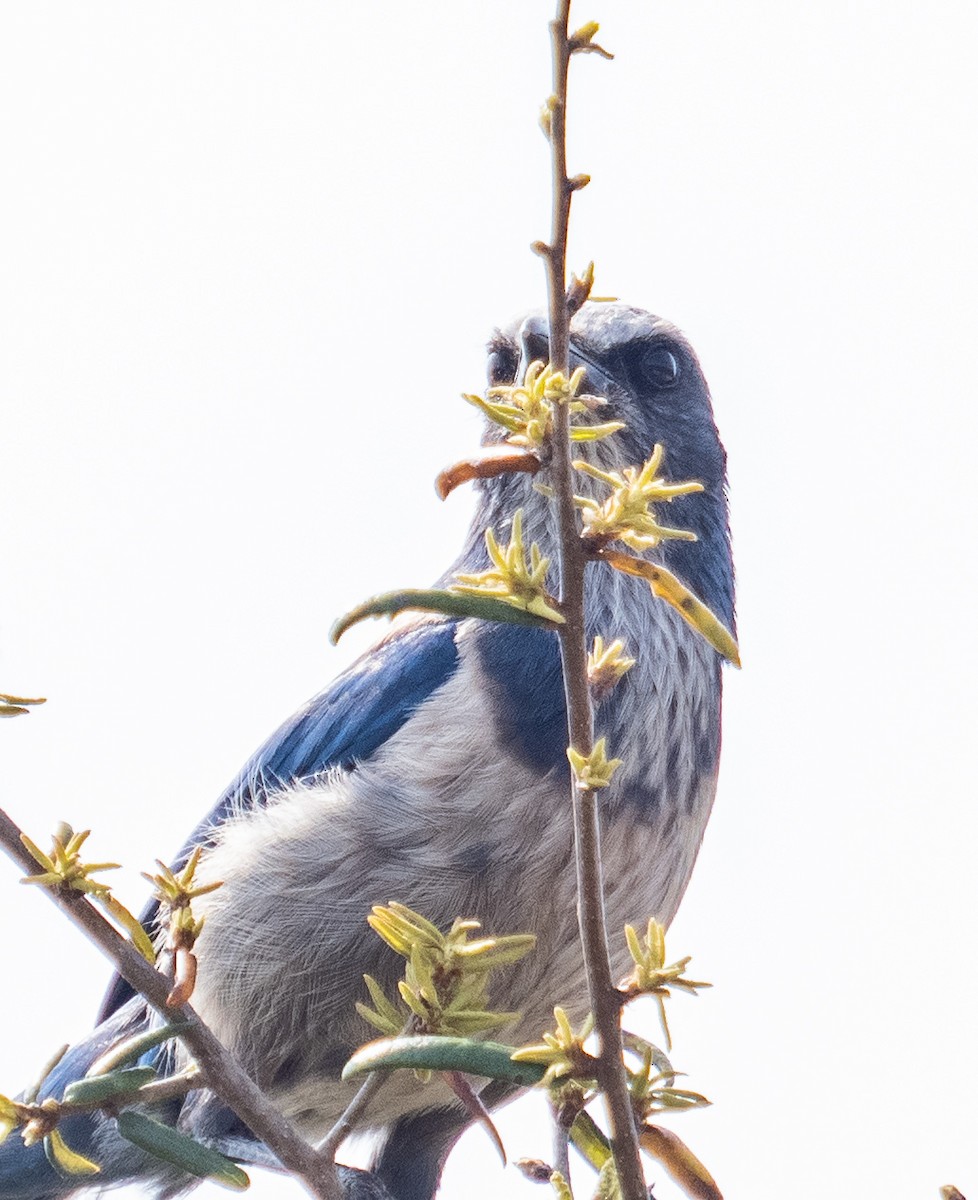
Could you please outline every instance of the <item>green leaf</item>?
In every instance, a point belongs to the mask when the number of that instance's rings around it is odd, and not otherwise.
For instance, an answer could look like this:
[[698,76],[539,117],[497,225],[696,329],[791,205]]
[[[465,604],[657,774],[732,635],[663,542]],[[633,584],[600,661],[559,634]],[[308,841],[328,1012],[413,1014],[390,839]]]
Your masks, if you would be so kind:
[[106,894],[95,897],[97,901],[117,921],[130,936],[134,946],[139,952],[151,965],[155,965],[156,959],[155,949],[149,936],[137,917],[112,895]]
[[450,1008],[444,1012],[442,1020],[445,1025],[452,1027],[459,1033],[473,1033],[487,1030],[516,1021],[520,1014],[516,1012],[496,1012],[484,1010],[467,1010]]
[[707,1168],[674,1132],[657,1126],[645,1125],[639,1131],[639,1141],[641,1149],[660,1162],[676,1183],[694,1200],[723,1200],[720,1191]]
[[536,934],[524,934],[522,935],[506,935],[496,938],[483,938],[454,947],[454,953],[463,960],[478,959],[479,969],[491,970],[504,965],[509,965],[518,961],[535,948]]
[[668,1087],[661,1089],[657,1089],[654,1094],[663,1108],[670,1108],[684,1111],[692,1108],[709,1106],[711,1102],[701,1094],[690,1090]]
[[667,603],[719,653],[736,667],[741,667],[738,645],[732,635],[714,613],[672,573],[660,565],[612,550],[603,549],[598,556],[620,571],[646,579],[655,595]]
[[[32,1104],[36,1103],[42,1086],[48,1076],[60,1062],[69,1049],[69,1045],[66,1043],[56,1051],[42,1068],[36,1079],[24,1093],[23,1102],[27,1104]],[[5,1115],[4,1111],[6,1098],[0,1095],[0,1120]]]
[[368,617],[393,616],[408,610],[438,613],[450,616],[476,618],[499,623],[510,623],[535,627],[554,629],[554,622],[540,617],[490,596],[466,594],[438,589],[402,589],[373,597],[354,608],[335,622],[330,631],[330,640],[334,645],[348,629]]
[[418,992],[410,987],[405,981],[398,981],[398,989],[402,998],[413,1014],[422,1021],[426,1021],[430,1015],[429,1011],[423,1002]]
[[463,399],[479,409],[489,420],[503,427],[511,433],[520,433],[524,431],[527,421],[526,414],[518,407],[514,405],[494,403],[486,400],[478,395],[463,393]]
[[614,1161],[610,1156],[600,1170],[597,1189],[595,1193],[595,1200],[623,1200],[620,1182]]
[[199,1178],[208,1178],[219,1184],[238,1190],[246,1190],[250,1185],[249,1177],[241,1168],[223,1155],[168,1126],[134,1111],[128,1110],[118,1114],[117,1123],[119,1132],[125,1139],[161,1160],[168,1162]]
[[99,1076],[126,1066],[142,1057],[147,1051],[178,1035],[188,1027],[186,1022],[172,1022],[120,1042],[113,1046],[94,1062],[86,1073],[86,1077]]
[[44,698],[27,698],[8,694],[0,693],[0,718],[7,717],[13,717],[27,713],[29,710],[27,706],[38,705],[46,702]]
[[560,1171],[554,1171],[550,1177],[550,1184],[558,1200],[574,1200],[573,1194],[567,1181]]
[[604,439],[625,428],[625,423],[618,421],[604,423],[590,426],[580,425],[573,425],[570,430],[570,441],[575,442],[590,442]]
[[372,929],[398,953],[409,958],[416,943],[433,948],[444,948],[445,938],[435,925],[413,910],[394,901],[390,905],[374,905],[367,920]]
[[570,1138],[575,1147],[595,1170],[600,1170],[611,1156],[610,1145],[606,1136],[586,1111],[581,1111],[575,1120],[570,1131]]
[[356,1001],[355,1006],[356,1010],[361,1017],[381,1033],[388,1035],[394,1034],[403,1026],[404,1022],[396,1023],[386,1019],[362,1002]]
[[[393,1033],[399,1030],[404,1024],[405,1016],[396,1007],[386,995],[378,982],[369,975],[364,975],[364,979],[374,1005],[376,1020],[371,1021],[386,1033]],[[357,1001],[357,1008],[363,1016],[368,1007]],[[376,1024],[378,1020],[387,1022],[386,1028]]]
[[498,1043],[453,1037],[420,1036],[378,1040],[360,1048],[347,1063],[341,1076],[345,1080],[373,1071],[403,1068],[454,1071],[512,1082],[525,1086],[533,1086],[543,1077],[545,1068],[538,1064],[512,1061],[513,1048]]
[[101,1103],[117,1096],[133,1092],[156,1079],[157,1075],[154,1069],[146,1067],[123,1069],[76,1081],[68,1085],[64,1091],[63,1102],[69,1104]]
[[60,1176],[68,1178],[98,1174],[101,1169],[99,1165],[71,1149],[65,1142],[59,1130],[55,1127],[43,1139],[43,1148],[49,1163]]

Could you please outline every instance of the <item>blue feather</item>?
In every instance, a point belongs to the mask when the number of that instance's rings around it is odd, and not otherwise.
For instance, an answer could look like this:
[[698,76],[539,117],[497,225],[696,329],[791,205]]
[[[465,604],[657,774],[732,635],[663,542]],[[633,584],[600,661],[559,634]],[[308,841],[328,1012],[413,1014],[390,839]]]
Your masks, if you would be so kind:
[[526,764],[543,774],[557,767],[566,768],[566,710],[558,640],[555,634],[548,631],[511,625],[487,625],[480,628],[477,644],[481,666],[491,682],[490,695],[502,743]]
[[[205,819],[198,825],[176,856],[175,868],[184,864],[195,846],[212,842],[213,833],[232,813],[263,805],[271,794],[295,781],[308,781],[334,768],[350,770],[373,755],[456,670],[459,656],[455,640],[457,621],[426,621],[410,627],[375,646],[283,724],[250,759]],[[109,985],[98,1019],[104,1021],[134,994],[128,984],[116,975]],[[141,923],[152,933],[158,907],[154,901],[141,914]]]
[[[111,1046],[146,1026],[145,1002],[140,997],[121,1009],[108,1021],[102,1023],[83,1041],[70,1048],[45,1079],[38,1095],[38,1101],[51,1097],[59,1100],[68,1084],[85,1076],[88,1069]],[[7,1200],[43,1200],[64,1195],[66,1190],[65,1178],[49,1164],[41,1142],[26,1148],[16,1131],[0,1147],[0,1194]],[[98,1161],[102,1157],[96,1146],[96,1129],[106,1118],[95,1114],[73,1116],[58,1123],[66,1144],[74,1151]]]
[[212,812],[188,842],[188,848],[225,819],[230,811],[263,803],[270,793],[291,782],[309,780],[333,768],[351,769],[368,758],[394,734],[429,697],[453,675],[458,663],[455,621],[421,622],[375,647],[285,722],[250,759]]
[[[548,930],[551,958],[532,977],[520,972],[500,998],[502,1007],[522,1008],[530,1032],[546,1019],[551,975],[579,1007],[586,1003],[583,969],[573,933],[573,876],[568,822],[565,702],[557,637],[545,630],[423,619],[398,629],[283,724],[246,764],[174,860],[179,867],[196,844],[211,847],[204,866],[226,886],[201,904],[207,920],[195,1003],[255,1075],[310,1132],[325,1129],[347,1100],[336,1078],[341,1063],[363,1032],[353,1007],[366,968],[391,985],[393,969],[360,921],[371,903],[391,897],[416,904],[441,920],[476,911],[488,927]],[[668,923],[685,889],[714,795],[720,734],[720,661],[674,612],[654,599],[645,583],[591,563],[585,577],[587,637],[622,638],[638,662],[613,691],[595,698],[595,730],[624,761],[613,791],[603,802],[609,911],[618,924],[653,913]],[[668,478],[700,480],[704,493],[674,500],[667,523],[694,531],[697,542],[667,542],[654,553],[732,627],[734,588],[725,494],[725,455],[714,425],[709,392],[693,350],[675,327],[625,304],[586,305],[573,321],[571,358],[606,401],[605,416],[625,422],[620,436],[580,450],[607,471],[644,461],[656,442],[666,446]],[[397,1094],[370,1115],[390,1141],[374,1165],[397,1200],[431,1200],[447,1148],[467,1120],[456,1108],[424,1112],[425,1099]],[[479,509],[465,546],[442,582],[487,568],[484,529],[506,541],[517,508],[541,554],[556,562],[558,531],[553,505],[523,474],[480,481]],[[110,1116],[71,1117],[63,1129],[69,1145],[103,1164],[102,1184],[140,1178],[170,1195],[187,1184],[118,1138]],[[111,1042],[153,1019],[118,979],[103,1006],[103,1024],[52,1072],[43,1093],[57,1096]],[[203,1091],[188,1098],[167,1117],[246,1161],[267,1162],[270,1156],[216,1097]],[[25,1148],[15,1136],[0,1149],[0,1195],[6,1200],[56,1200],[76,1185],[58,1178],[39,1147]],[[492,373],[514,380],[532,359],[546,355],[546,319],[532,315],[496,337]],[[177,1062],[171,1046],[149,1055],[164,1076]],[[150,906],[142,918],[151,927],[157,912]]]

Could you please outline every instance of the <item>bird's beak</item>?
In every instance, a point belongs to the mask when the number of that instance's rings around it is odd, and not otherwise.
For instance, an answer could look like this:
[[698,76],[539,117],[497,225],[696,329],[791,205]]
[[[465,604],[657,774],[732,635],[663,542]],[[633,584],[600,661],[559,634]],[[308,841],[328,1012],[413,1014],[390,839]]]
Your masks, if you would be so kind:
[[[440,498],[444,499],[461,484],[477,479],[488,479],[515,472],[536,474],[542,466],[540,451],[512,445],[505,440],[501,442],[492,441],[475,455],[447,467],[436,477],[435,488]],[[614,394],[615,386],[611,376],[601,369],[572,338],[569,348],[569,364],[571,373],[582,366],[587,374],[576,394],[591,408],[598,407],[603,398]],[[530,364],[536,361],[547,363],[549,359],[548,320],[540,314],[524,319],[517,334],[520,350],[520,359],[515,379],[517,385],[522,384]]]
[[[525,319],[519,329],[519,340],[521,355],[516,379],[519,383],[525,378],[526,370],[533,361],[541,361],[545,363],[549,361],[549,323],[545,315],[535,314]],[[569,347],[570,372],[584,366],[586,373],[585,383],[579,391],[607,397],[614,389],[613,380],[571,336]]]

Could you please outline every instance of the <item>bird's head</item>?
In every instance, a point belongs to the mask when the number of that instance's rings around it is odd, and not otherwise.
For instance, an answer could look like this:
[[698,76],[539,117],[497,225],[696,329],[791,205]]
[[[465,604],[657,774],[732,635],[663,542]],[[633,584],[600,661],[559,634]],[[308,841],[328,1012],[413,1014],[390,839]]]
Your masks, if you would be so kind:
[[[586,369],[581,391],[601,397],[606,402],[595,415],[594,421],[622,421],[626,427],[606,440],[575,443],[574,454],[605,470],[620,472],[625,466],[641,466],[658,442],[665,447],[665,476],[672,481],[698,480],[704,492],[676,498],[661,515],[663,523],[694,531],[698,542],[667,542],[651,553],[677,574],[730,626],[733,620],[733,574],[730,552],[725,485],[726,456],[716,429],[709,390],[696,355],[683,334],[669,322],[623,303],[589,302],[574,316],[570,332],[570,367]],[[480,482],[482,499],[466,554],[469,566],[478,550],[480,532],[489,526],[504,537],[514,510],[526,509],[526,532],[550,555],[554,549],[554,522],[551,504],[540,495],[527,475],[511,475]],[[520,383],[531,362],[548,360],[548,321],[544,314],[532,313],[497,331],[488,345],[487,375],[490,388]],[[605,495],[588,478],[580,476],[580,492],[595,495]],[[501,441],[506,432],[491,424],[484,435],[487,443]]]

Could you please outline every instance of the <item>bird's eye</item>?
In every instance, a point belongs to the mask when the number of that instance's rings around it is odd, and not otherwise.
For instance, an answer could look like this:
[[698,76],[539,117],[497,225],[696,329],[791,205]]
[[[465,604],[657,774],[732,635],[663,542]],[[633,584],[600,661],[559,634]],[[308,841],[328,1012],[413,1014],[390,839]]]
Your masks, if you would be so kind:
[[678,382],[680,371],[679,360],[673,351],[664,346],[653,346],[645,349],[641,357],[640,363],[642,375],[646,382],[656,388],[663,389],[673,387]]
[[505,345],[492,348],[487,359],[487,378],[490,386],[498,386],[509,385],[514,382],[518,363],[517,355],[513,347]]

